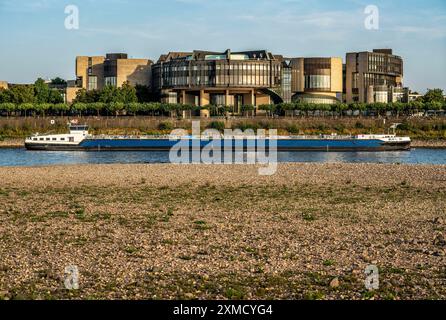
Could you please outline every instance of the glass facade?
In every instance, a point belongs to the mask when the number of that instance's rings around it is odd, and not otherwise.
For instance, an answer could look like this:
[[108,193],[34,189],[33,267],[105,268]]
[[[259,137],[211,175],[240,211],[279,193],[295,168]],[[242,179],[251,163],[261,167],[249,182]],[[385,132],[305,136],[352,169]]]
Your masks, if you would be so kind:
[[304,86],[306,92],[319,92],[330,91],[331,87],[331,58],[308,58],[304,60]]
[[97,81],[97,76],[89,76],[88,79],[88,90],[96,90],[98,88]]
[[308,75],[306,76],[305,77],[305,88],[312,89],[321,89],[330,90],[331,84],[331,77],[327,75]]
[[265,87],[273,87],[280,86],[281,82],[281,63],[277,61],[229,61],[194,61],[183,60],[179,61],[171,61],[154,66],[153,71],[154,88],[158,90],[163,89],[180,87],[256,87],[260,88]]
[[117,86],[117,78],[115,77],[106,77],[105,80],[105,85],[108,86]]

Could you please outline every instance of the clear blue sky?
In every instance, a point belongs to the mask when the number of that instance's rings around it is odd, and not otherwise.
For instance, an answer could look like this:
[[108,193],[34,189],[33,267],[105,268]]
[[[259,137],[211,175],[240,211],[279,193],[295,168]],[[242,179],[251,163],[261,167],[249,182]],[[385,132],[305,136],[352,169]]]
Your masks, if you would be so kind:
[[[403,56],[405,63],[405,83],[414,90],[423,91],[427,88],[439,87],[446,90],[446,0],[404,0],[386,1],[338,0],[131,0],[0,0],[0,80],[16,83],[32,82],[38,77],[50,78],[58,76],[68,79],[74,79],[74,60],[76,55],[102,55],[108,52],[127,52],[131,57],[157,60],[160,54],[170,51],[199,49],[208,50],[226,50],[266,49],[290,57],[307,56],[339,56],[344,58],[347,51],[363,51],[375,48],[393,48],[396,54]],[[63,9],[70,4],[77,5],[80,12],[80,30],[65,30],[64,23],[66,16]],[[371,3],[379,7],[380,13],[380,30],[366,30],[364,8]]]

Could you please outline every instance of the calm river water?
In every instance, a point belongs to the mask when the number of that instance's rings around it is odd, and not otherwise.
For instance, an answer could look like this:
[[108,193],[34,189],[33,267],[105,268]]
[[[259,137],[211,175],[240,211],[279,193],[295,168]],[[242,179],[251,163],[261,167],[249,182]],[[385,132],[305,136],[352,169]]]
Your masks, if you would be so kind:
[[[62,164],[100,164],[123,163],[169,163],[169,152],[163,152],[70,152],[52,152],[30,151],[23,149],[0,149],[0,166],[40,166]],[[411,151],[393,152],[331,152],[327,153],[323,152],[278,152],[278,162],[309,162],[332,163],[396,163],[419,164],[446,164],[446,149],[412,149]]]

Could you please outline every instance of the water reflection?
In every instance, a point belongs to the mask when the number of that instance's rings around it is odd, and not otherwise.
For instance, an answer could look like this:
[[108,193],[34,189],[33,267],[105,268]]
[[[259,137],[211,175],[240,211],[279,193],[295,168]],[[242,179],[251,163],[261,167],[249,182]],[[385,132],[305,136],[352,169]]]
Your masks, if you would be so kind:
[[[0,149],[0,166],[36,166],[62,164],[102,164],[121,163],[169,163],[169,152],[73,152],[69,151],[61,152],[52,151],[44,152],[28,151],[24,149]],[[309,162],[332,163],[399,163],[422,164],[446,164],[446,149],[414,149],[410,151],[382,152],[278,152],[278,162]]]

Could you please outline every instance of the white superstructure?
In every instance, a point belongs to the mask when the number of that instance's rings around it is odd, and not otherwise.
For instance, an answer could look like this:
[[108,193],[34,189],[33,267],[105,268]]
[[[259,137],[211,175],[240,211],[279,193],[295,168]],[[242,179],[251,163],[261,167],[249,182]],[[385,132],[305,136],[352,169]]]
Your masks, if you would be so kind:
[[83,140],[89,136],[88,129],[88,125],[70,125],[69,130],[70,128],[70,133],[66,134],[55,134],[41,135],[37,133],[36,134],[25,139],[25,144],[32,145],[38,145],[42,144],[49,145],[66,145],[70,146],[71,145],[75,146],[80,144]]

